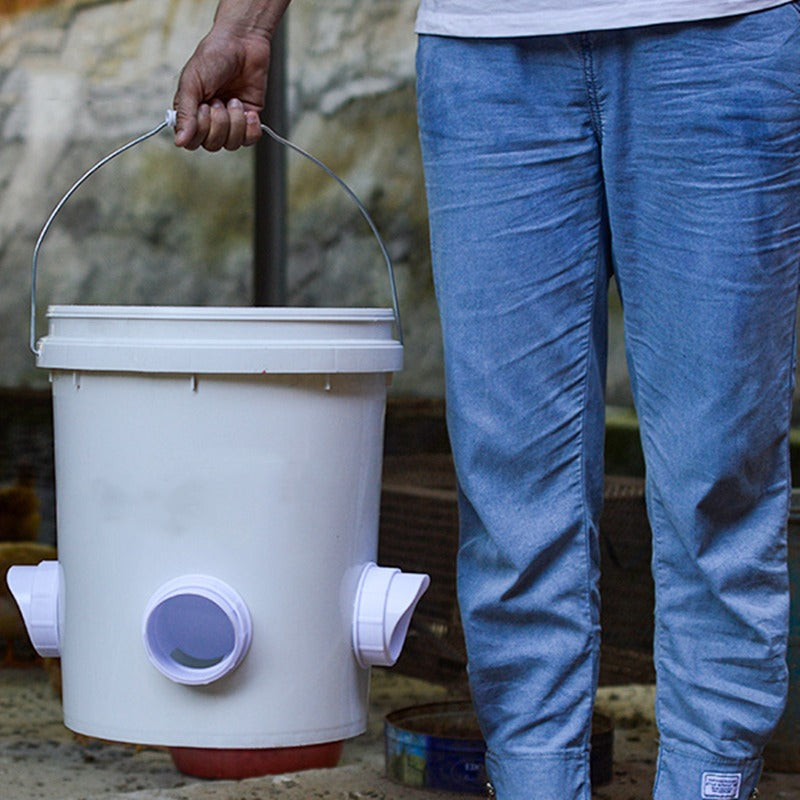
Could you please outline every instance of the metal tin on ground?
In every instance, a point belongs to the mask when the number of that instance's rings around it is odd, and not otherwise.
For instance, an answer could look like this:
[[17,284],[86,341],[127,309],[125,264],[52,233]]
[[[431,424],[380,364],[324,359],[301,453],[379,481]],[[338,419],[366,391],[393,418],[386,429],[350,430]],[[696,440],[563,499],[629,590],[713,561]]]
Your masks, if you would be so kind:
[[[478,794],[485,793],[487,780],[485,765],[486,746],[479,728],[471,703],[466,700],[419,705],[396,710],[385,717],[385,756],[387,777],[401,784],[423,788]],[[593,720],[591,768],[592,786],[599,786],[610,782],[612,777],[613,745],[613,723],[606,717],[595,713]]]
[[470,703],[466,701],[427,704],[396,710],[386,716],[385,727],[386,770],[389,778],[405,785],[461,792],[478,793],[485,791],[486,777],[484,758],[486,748]]

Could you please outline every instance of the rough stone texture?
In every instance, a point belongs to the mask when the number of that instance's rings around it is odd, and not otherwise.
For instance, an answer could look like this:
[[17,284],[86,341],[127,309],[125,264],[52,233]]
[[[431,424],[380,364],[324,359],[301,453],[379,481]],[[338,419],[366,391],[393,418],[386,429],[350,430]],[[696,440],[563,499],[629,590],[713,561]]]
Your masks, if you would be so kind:
[[[0,365],[0,386],[43,382],[26,348],[30,257],[40,227],[61,195],[85,169],[123,142],[157,125],[171,101],[180,68],[210,24],[215,0],[121,1],[64,0],[13,15],[0,15],[0,145],[0,319],[5,357]],[[434,394],[441,392],[441,361],[435,307],[428,266],[426,222],[414,113],[413,74],[413,2],[333,0],[324,6],[298,2],[288,18],[290,136],[335,169],[365,202],[383,234],[395,263],[407,333],[407,369],[395,380],[397,390]],[[249,305],[251,297],[253,153],[188,154],[174,150],[166,133],[121,156],[91,178],[65,206],[43,245],[38,286],[40,319],[48,302],[79,303]],[[313,165],[289,153],[289,301],[291,305],[389,305],[389,293],[383,260],[366,224],[338,186]]]
[[[341,764],[334,769],[316,770],[237,781],[203,781],[178,774],[165,750],[105,742],[74,735],[62,725],[60,704],[41,669],[0,669],[0,783],[6,796],[15,800],[246,800],[327,798],[331,800],[425,800],[457,800],[471,795],[419,789],[390,782],[385,776],[383,746],[383,718],[389,711],[417,704],[453,699],[448,688],[401,676],[394,670],[373,669],[368,731],[362,735],[346,742]],[[613,781],[592,793],[595,800],[649,800],[655,769],[657,731],[654,722],[654,688],[646,685],[600,688],[597,698],[597,709],[613,719],[615,727]],[[791,800],[800,794],[800,775],[765,772],[761,781],[762,795],[770,800]]]
[[[0,8],[0,286],[1,386],[42,385],[44,381],[26,347],[31,253],[40,228],[58,199],[84,170],[125,141],[157,125],[171,101],[180,69],[210,24],[217,0],[17,0]],[[394,259],[406,335],[406,369],[396,377],[393,392],[436,396],[443,392],[440,336],[429,266],[426,211],[415,118],[413,22],[417,0],[328,0],[323,4],[298,0],[288,12],[288,98],[291,138],[324,160],[350,184],[372,213]],[[47,237],[40,262],[38,334],[45,332],[44,311],[48,303],[78,303],[248,305],[251,301],[253,152],[209,154],[176,152],[165,133],[114,161],[90,179],[68,203]],[[383,261],[365,222],[339,188],[314,166],[291,152],[287,157],[289,175],[288,276],[290,305],[389,305],[389,294]],[[609,398],[615,402],[628,402],[626,376],[615,316]]]
[[[406,369],[396,378],[395,389],[414,393],[435,394],[442,393],[439,331],[429,265],[426,211],[415,115],[413,21],[417,2],[331,0],[321,14],[318,4],[298,2],[292,7],[289,22],[289,108],[293,123],[292,136],[345,178],[369,209],[388,245],[396,270],[406,337]],[[339,189],[308,161],[289,158],[290,280],[293,301],[302,304],[387,305],[389,296],[384,265],[368,227]]]
[[[446,698],[445,689],[381,671],[375,676],[368,731],[357,738],[347,741],[340,765],[336,769],[317,770],[238,781],[205,781],[179,774],[165,749],[105,742],[71,733],[61,722],[61,706],[43,671],[34,667],[23,669],[0,669],[0,780],[9,800],[156,800],[190,800],[260,800],[274,797],[289,800],[322,797],[350,800],[357,798],[410,798],[420,796],[420,791],[394,785],[383,776],[383,715],[395,707]],[[460,795],[436,793],[443,800],[454,800]]]
[[[40,381],[26,347],[30,257],[38,231],[57,200],[84,170],[125,141],[157,125],[170,102],[179,65],[208,24],[202,3],[90,2],[75,0],[0,21],[0,142],[0,278],[4,287],[0,312],[5,357],[0,368],[0,382],[6,385]],[[250,170],[248,153],[235,154],[224,161],[176,152],[165,134],[113,162],[84,185],[65,206],[45,242],[40,261],[39,300],[40,318],[48,302],[114,303],[240,303],[246,300],[248,283]]]

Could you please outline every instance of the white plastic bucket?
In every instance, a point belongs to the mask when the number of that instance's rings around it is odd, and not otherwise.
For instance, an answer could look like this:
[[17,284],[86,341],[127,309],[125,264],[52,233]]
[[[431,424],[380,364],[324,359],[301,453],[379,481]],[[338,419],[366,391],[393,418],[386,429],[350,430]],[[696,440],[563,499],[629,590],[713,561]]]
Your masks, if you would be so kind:
[[[54,404],[58,561],[10,568],[7,581],[22,611],[32,642],[42,656],[61,656],[65,724],[77,732],[102,738],[170,746],[193,774],[218,774],[199,765],[211,747],[223,751],[221,776],[257,774],[273,765],[329,762],[341,741],[366,730],[369,666],[393,664],[399,655],[411,614],[430,579],[376,564],[384,412],[387,380],[402,364],[402,333],[393,271],[388,252],[365,208],[341,179],[311,155],[299,150],[336,179],[356,203],[376,237],[388,269],[393,309],[334,309],[54,306],[48,311],[48,335],[36,343],[36,261],[45,236],[60,209],[84,181],[113,158],[175,123],[170,111],[164,122],[100,160],[67,191],[44,225],[33,252],[29,343],[40,367],[50,371]],[[281,143],[298,148],[262,126]]]
[[[385,394],[388,374],[401,367],[402,348],[393,336],[390,310],[221,309],[57,306],[49,309],[49,333],[40,343],[39,365],[52,374],[56,459],[59,559],[62,569],[60,641],[66,725],[79,732],[103,738],[174,746],[244,748],[306,745],[351,737],[366,729],[368,673],[353,651],[353,617],[362,570],[376,559]],[[164,608],[164,599],[184,580],[188,597],[200,598],[197,575],[228,587],[206,601],[217,606],[221,631],[235,631],[239,598],[250,618],[248,632],[209,661],[177,665],[198,674],[230,658],[237,663],[208,682],[174,679],[147,654],[148,625],[168,640],[173,622],[152,622],[147,608]],[[170,645],[159,640],[157,650],[169,661]]]

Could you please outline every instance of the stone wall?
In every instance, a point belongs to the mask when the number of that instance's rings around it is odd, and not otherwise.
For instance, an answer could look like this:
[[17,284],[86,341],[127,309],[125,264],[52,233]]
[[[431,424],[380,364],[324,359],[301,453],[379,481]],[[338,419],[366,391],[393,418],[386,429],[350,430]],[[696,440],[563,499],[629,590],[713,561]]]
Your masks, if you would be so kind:
[[[157,124],[171,102],[180,68],[211,24],[215,0],[16,0],[0,4],[0,331],[4,356],[0,364],[0,386],[42,385],[47,378],[36,370],[27,347],[30,255],[40,227],[61,195],[86,168],[122,143]],[[395,379],[394,392],[434,396],[443,393],[438,322],[429,271],[426,215],[414,109],[414,16],[418,0],[296,0],[288,15],[288,97],[291,138],[323,159],[350,184],[369,208],[386,239],[395,264],[406,336],[406,369]],[[45,242],[40,261],[38,333],[45,332],[44,309],[48,303],[81,303],[250,305],[253,222],[253,152],[207,154],[176,151],[165,132],[112,162],[88,181],[64,208]],[[301,157],[289,153],[288,285],[290,305],[389,305],[389,294],[383,261],[365,223],[337,186]],[[614,402],[627,402],[625,369],[615,315],[609,397]]]
[[[5,357],[0,364],[0,386],[42,383],[26,346],[31,253],[39,229],[59,197],[85,169],[121,143],[159,123],[171,101],[180,68],[210,25],[216,0],[106,0],[16,3],[29,8],[0,16],[0,326]],[[340,173],[369,207],[393,255],[406,316],[408,368],[396,379],[396,389],[420,394],[441,392],[441,371],[435,308],[429,276],[425,214],[414,118],[413,75],[413,2],[326,0],[323,14],[318,3],[298,2],[288,18],[290,135]],[[174,149],[166,133],[117,159],[91,178],[68,202],[45,241],[40,260],[40,318],[49,302],[238,305],[250,304],[253,225],[253,151],[187,154]],[[291,305],[389,305],[384,263],[366,224],[338,187],[316,168],[290,153],[289,157],[289,301]]]

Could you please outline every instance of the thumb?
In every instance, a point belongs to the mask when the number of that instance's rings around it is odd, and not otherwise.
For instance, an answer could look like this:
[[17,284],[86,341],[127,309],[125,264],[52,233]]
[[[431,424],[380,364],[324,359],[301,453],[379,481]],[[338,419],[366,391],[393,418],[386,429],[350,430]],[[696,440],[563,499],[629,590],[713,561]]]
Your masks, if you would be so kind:
[[201,93],[198,87],[185,73],[181,75],[173,102],[173,107],[176,111],[175,144],[179,147],[186,147],[194,138],[198,129],[197,121],[199,106],[202,101]]

